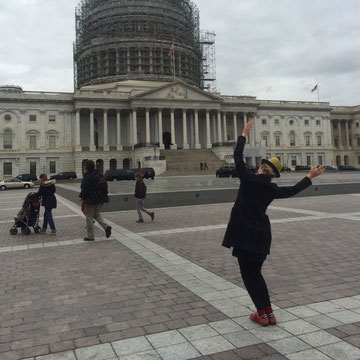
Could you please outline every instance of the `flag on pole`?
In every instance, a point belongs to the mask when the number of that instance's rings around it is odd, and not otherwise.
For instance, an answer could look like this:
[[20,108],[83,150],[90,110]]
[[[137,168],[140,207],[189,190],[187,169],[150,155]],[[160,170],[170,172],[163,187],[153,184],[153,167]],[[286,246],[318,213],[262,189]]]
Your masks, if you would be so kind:
[[318,83],[311,91],[312,93],[317,90],[318,90]]
[[172,54],[174,50],[174,44],[172,44],[169,50],[168,54],[169,58]]

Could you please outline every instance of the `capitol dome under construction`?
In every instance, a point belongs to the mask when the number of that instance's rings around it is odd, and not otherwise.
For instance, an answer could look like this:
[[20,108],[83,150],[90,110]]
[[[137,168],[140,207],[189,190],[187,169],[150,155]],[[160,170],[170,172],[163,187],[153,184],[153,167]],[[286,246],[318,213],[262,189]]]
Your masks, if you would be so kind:
[[[76,10],[76,38],[74,46],[75,89],[83,86],[129,80],[172,81],[175,77],[203,89],[214,90],[215,76],[215,34],[208,32],[200,33],[198,8],[189,0],[82,0]],[[175,51],[170,56],[172,44]]]

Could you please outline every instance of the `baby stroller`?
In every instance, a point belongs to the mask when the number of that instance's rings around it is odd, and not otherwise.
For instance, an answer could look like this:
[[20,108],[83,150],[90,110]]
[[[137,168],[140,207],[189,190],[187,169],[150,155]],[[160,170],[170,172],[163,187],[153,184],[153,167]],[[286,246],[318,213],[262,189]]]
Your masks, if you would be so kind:
[[16,235],[18,232],[18,228],[22,228],[21,229],[22,234],[26,235],[30,235],[31,232],[30,227],[33,227],[35,233],[39,233],[41,229],[38,225],[40,212],[40,200],[36,193],[29,193],[26,197],[23,204],[22,208],[18,214],[15,218],[15,222],[13,226],[10,231],[10,235]]

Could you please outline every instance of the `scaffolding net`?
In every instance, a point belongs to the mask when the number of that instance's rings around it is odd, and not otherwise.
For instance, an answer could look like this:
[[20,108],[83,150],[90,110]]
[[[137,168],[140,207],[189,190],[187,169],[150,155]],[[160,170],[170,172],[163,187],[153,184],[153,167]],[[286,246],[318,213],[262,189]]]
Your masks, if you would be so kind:
[[[76,38],[74,44],[74,85],[76,89],[86,85],[112,82],[131,79],[136,80],[171,81],[175,78],[183,80],[199,87],[211,90],[208,84],[209,70],[213,65],[209,64],[208,55],[211,54],[210,45],[203,42],[200,34],[199,17],[199,11],[195,4],[189,0],[82,0],[76,9]],[[168,54],[173,43],[175,52]]]

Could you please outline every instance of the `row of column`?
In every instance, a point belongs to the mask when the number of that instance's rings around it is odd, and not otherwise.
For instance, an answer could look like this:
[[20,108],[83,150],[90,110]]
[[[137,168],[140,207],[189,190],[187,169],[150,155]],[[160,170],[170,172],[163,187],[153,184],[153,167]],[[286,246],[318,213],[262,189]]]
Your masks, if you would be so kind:
[[[351,146],[350,141],[350,122],[345,120],[344,121],[340,120],[337,120],[337,124],[338,142],[338,146],[340,147],[344,147],[344,145],[342,139],[342,130],[341,126],[342,122],[344,122],[345,128],[345,138],[346,142],[345,146],[348,148],[352,147]],[[335,144],[334,134],[332,134],[333,136],[333,143]]]
[[[220,143],[227,142],[227,112],[223,112],[216,110],[217,115],[214,121],[217,121],[217,131],[213,133],[216,134],[216,142]],[[138,145],[137,128],[137,109],[130,109],[130,129],[131,145]],[[195,149],[201,149],[199,130],[199,110],[194,108],[194,142]],[[76,109],[75,129],[76,151],[81,151],[80,116],[81,109]],[[104,151],[109,151],[108,130],[108,109],[103,109],[103,124],[104,128],[103,132],[104,136],[103,147]],[[175,109],[171,107],[170,112],[170,128],[172,149],[176,149]],[[182,109],[183,145],[183,149],[189,149],[187,126],[187,109]],[[158,108],[158,135],[160,148],[164,148],[163,139],[163,109]],[[94,135],[94,115],[95,109],[90,109],[90,151],[96,151]],[[210,114],[211,110],[206,110],[206,148],[212,148],[210,120]],[[146,144],[150,144],[150,108],[145,108],[145,125],[146,131],[145,140]],[[117,150],[122,150],[121,139],[121,110],[117,109]],[[234,140],[236,141],[238,134],[237,113],[233,111],[233,122]],[[244,126],[248,120],[247,113],[243,113],[244,119]]]

